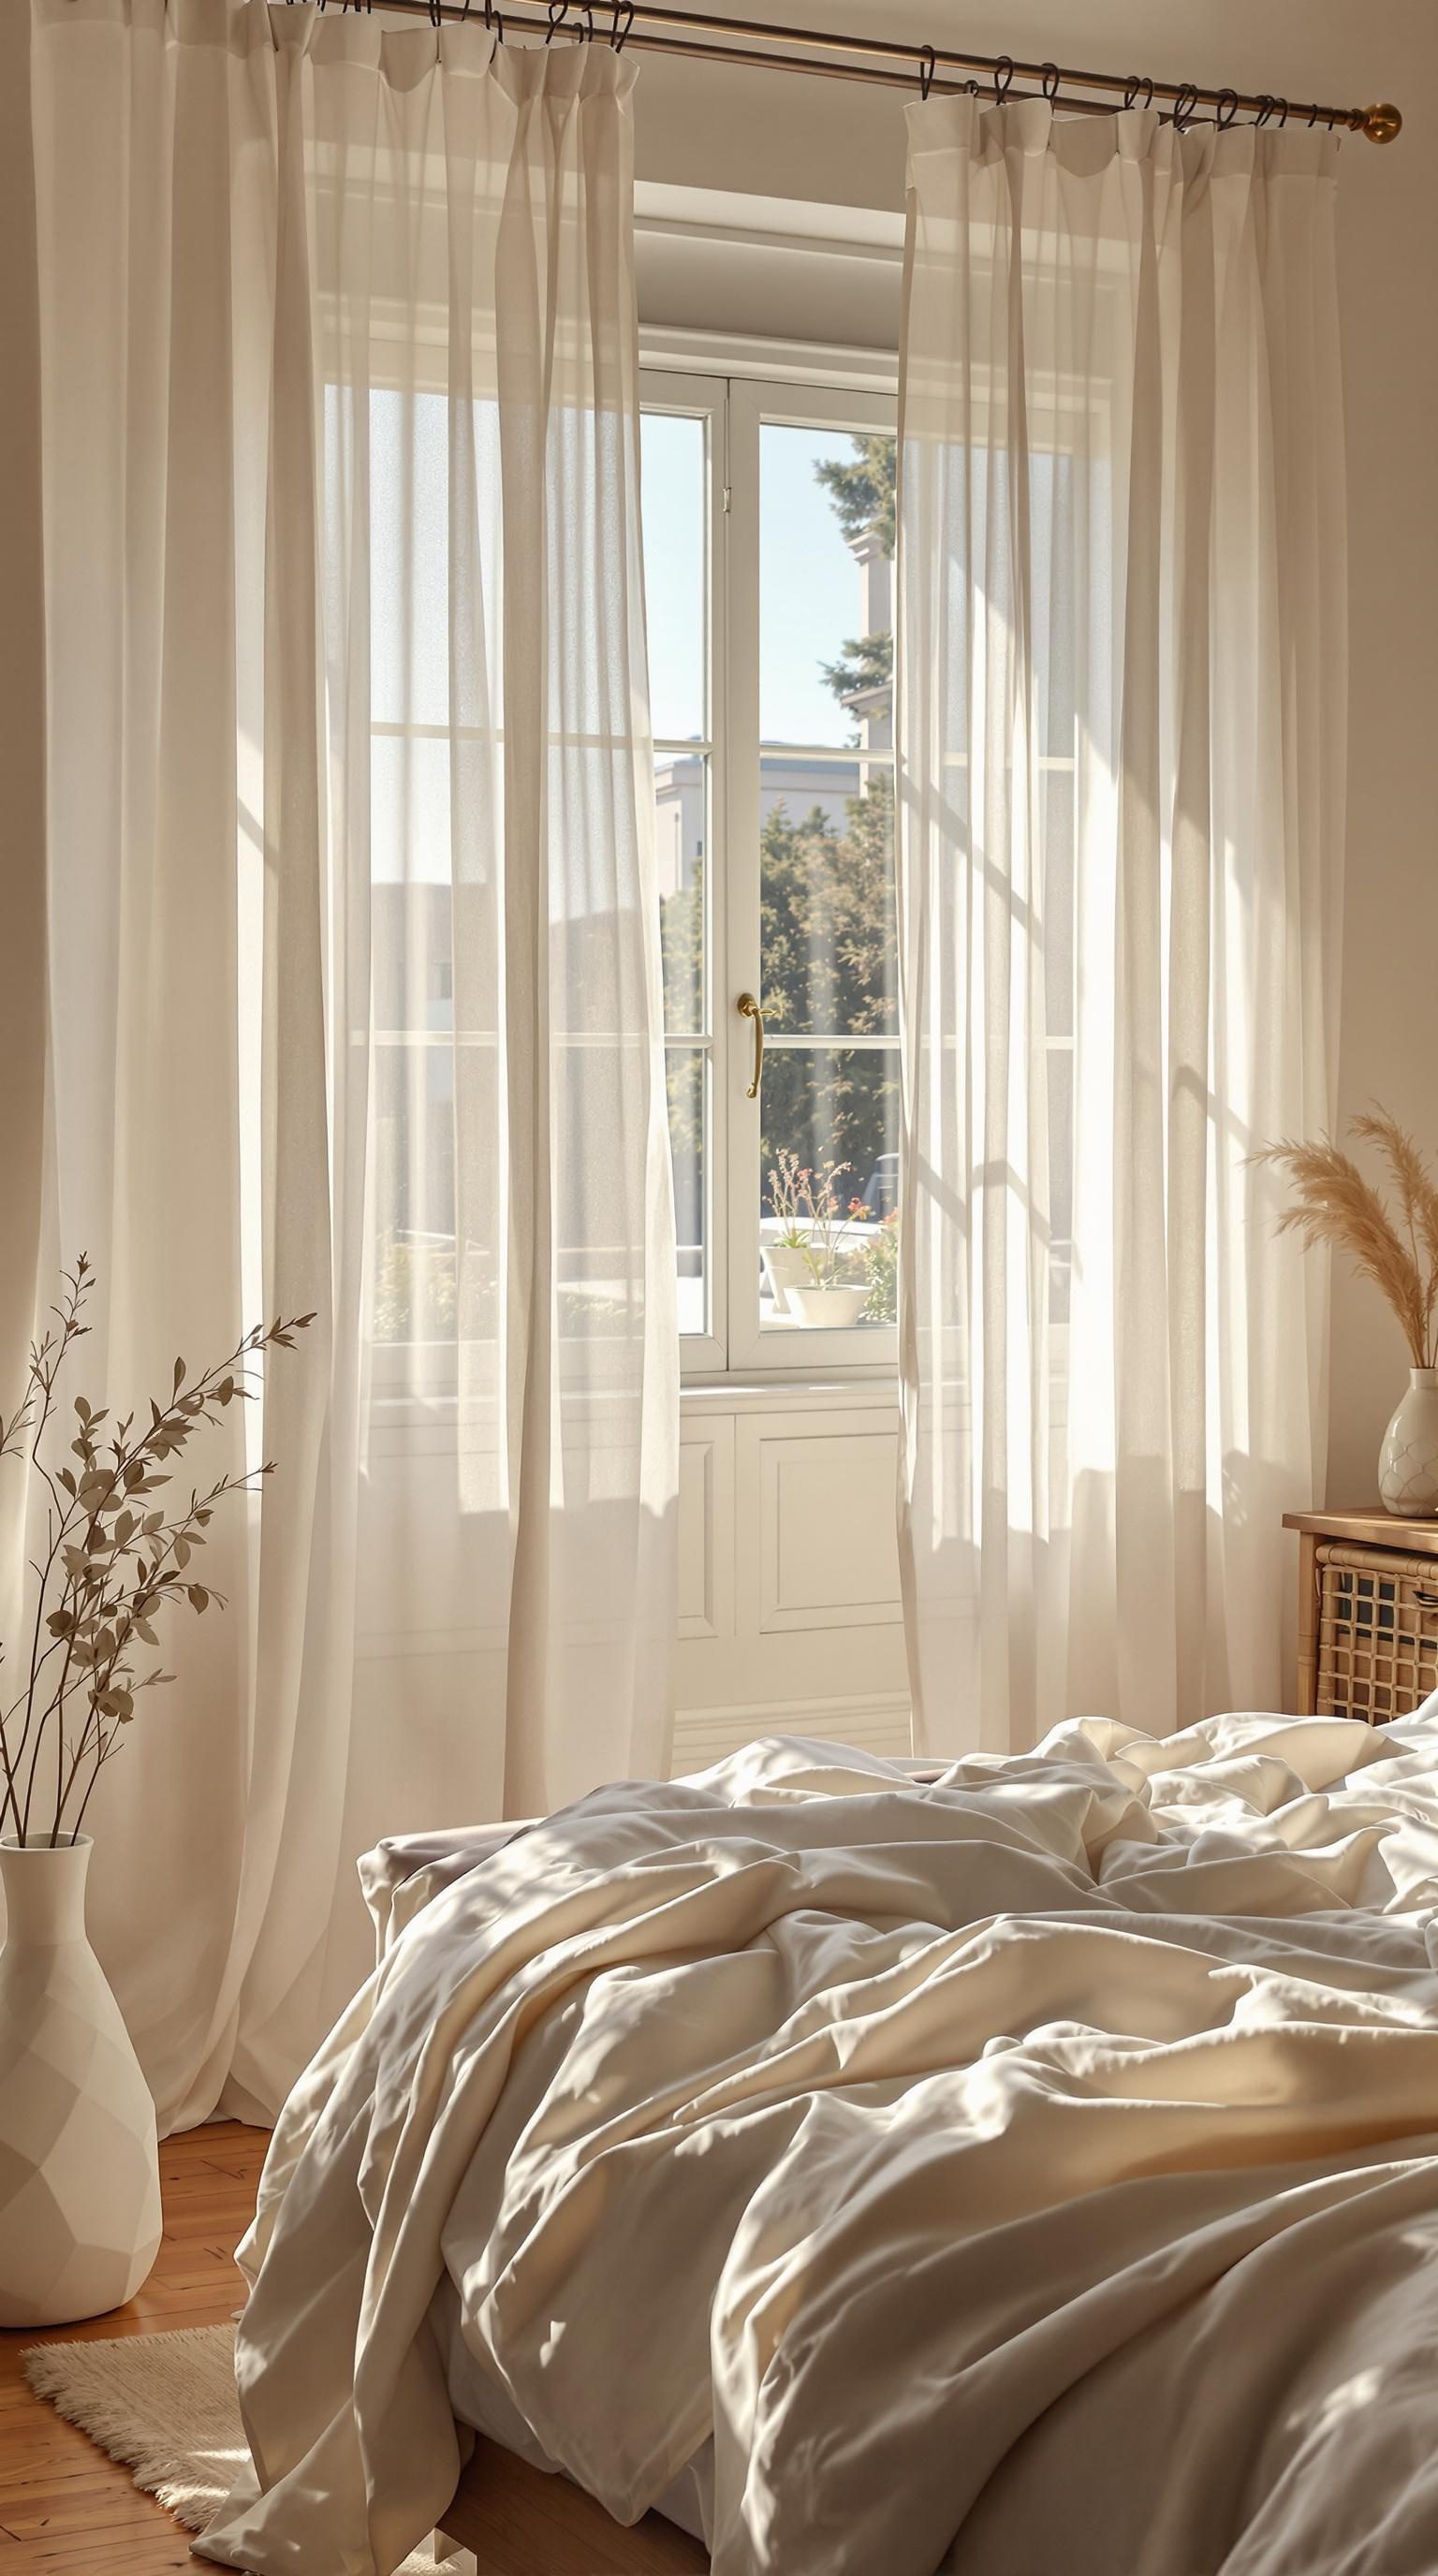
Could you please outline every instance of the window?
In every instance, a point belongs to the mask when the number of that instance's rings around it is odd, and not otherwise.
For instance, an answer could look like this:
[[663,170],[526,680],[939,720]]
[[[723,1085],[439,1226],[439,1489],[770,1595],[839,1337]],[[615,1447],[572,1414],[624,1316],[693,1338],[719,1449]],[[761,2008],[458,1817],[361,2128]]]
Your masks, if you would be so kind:
[[[677,1218],[679,1323],[689,1372],[856,1366],[893,1361],[899,1082],[893,857],[892,605],[894,402],[882,394],[699,376],[675,369],[643,376],[642,497],[668,1097]],[[371,395],[373,615],[371,875],[375,1024],[375,1334],[395,1386],[449,1384],[454,1342],[491,1330],[495,1257],[489,1208],[456,1171],[455,1079],[471,1085],[474,1117],[497,1115],[496,1002],[487,980],[499,938],[484,845],[497,826],[498,770],[485,756],[498,711],[455,722],[446,644],[446,406],[440,390],[405,403],[379,388]],[[497,414],[477,409],[479,488],[498,506]],[[751,1101],[755,1030],[736,1008],[740,995],[758,995],[766,1020],[762,1083]],[[326,419],[338,490],[346,423],[337,389]],[[389,506],[401,481],[420,494],[411,513]],[[560,1282],[564,1299],[593,1293],[579,1274]]]
[[[894,403],[875,394],[648,373],[644,383],[643,502],[670,1120],[678,1222],[680,1322],[690,1369],[851,1366],[893,1359],[899,1078],[893,853],[892,599],[894,523]],[[738,1008],[740,995],[759,997],[766,1038],[758,1098],[750,1100],[756,1032]]]

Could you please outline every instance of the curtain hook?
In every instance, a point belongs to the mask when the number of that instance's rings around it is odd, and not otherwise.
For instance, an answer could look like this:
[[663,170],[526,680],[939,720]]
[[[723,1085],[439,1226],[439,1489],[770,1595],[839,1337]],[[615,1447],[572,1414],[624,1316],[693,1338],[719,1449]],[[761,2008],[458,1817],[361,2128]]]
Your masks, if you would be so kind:
[[621,52],[632,28],[635,12],[634,0],[612,0],[613,18],[610,40],[612,50],[617,53]]
[[1289,118],[1290,108],[1289,101],[1285,98],[1279,98],[1275,104],[1278,115],[1280,128],[1286,127]]
[[1199,93],[1196,85],[1186,81],[1178,90],[1172,112],[1172,121],[1177,132],[1184,132],[1198,102]]
[[594,34],[592,0],[586,0],[585,11],[585,23],[582,29],[576,26],[575,32],[576,42],[592,43]]
[[1261,128],[1266,125],[1275,111],[1276,102],[1270,94],[1259,94],[1254,122],[1255,128]]
[[569,0],[549,0],[548,11],[548,29],[544,39],[546,47],[551,43],[555,35],[564,25],[568,15]]
[[936,49],[931,43],[921,47],[921,58],[919,68],[921,99],[926,102],[929,97],[936,71]]
[[1041,85],[1043,97],[1051,104],[1057,101],[1062,77],[1058,67],[1053,62],[1045,62],[1041,67]]
[[1005,54],[998,58],[994,67],[994,87],[996,103],[1004,103],[1013,82],[1015,66],[1012,58]]
[[1226,88],[1219,93],[1216,103],[1215,122],[1220,131],[1226,130],[1233,123],[1237,113],[1239,103],[1237,94],[1232,88]]
[[1147,110],[1152,108],[1154,96],[1154,83],[1151,75],[1129,76],[1125,84],[1124,106],[1127,111],[1133,109],[1138,100],[1140,90],[1144,91],[1143,108]]

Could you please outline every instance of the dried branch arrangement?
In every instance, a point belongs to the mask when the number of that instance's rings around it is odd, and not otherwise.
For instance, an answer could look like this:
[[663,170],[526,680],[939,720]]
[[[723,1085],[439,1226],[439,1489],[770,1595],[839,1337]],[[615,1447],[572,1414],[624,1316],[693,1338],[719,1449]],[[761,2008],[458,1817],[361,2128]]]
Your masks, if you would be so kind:
[[254,1488],[274,1467],[268,1461],[247,1475],[222,1477],[175,1512],[151,1499],[174,1480],[171,1468],[195,1432],[235,1402],[255,1396],[254,1365],[272,1348],[290,1348],[312,1313],[250,1330],[225,1360],[194,1376],[177,1357],[167,1403],[151,1400],[149,1422],[137,1432],[133,1413],[104,1431],[110,1412],[76,1395],[69,1465],[50,1454],[60,1431],[57,1385],[75,1346],[90,1330],[83,1316],[95,1272],[83,1253],[65,1277],[51,1328],[31,1348],[23,1400],[0,1424],[0,1458],[24,1459],[46,1491],[43,1552],[30,1563],[35,1585],[25,1681],[13,1698],[0,1692],[0,1835],[55,1844],[78,1834],[99,1774],[116,1750],[142,1693],[175,1680],[158,1664],[142,1673],[138,1664],[158,1642],[156,1620],[182,1606],[199,1615],[225,1598],[192,1571],[215,1508],[227,1498]]
[[1377,1109],[1350,1122],[1352,1135],[1376,1148],[1387,1167],[1397,1205],[1394,1213],[1351,1158],[1329,1139],[1315,1144],[1281,1141],[1253,1159],[1277,1165],[1287,1175],[1296,1196],[1281,1218],[1281,1230],[1297,1231],[1307,1249],[1321,1244],[1342,1253],[1377,1286],[1398,1319],[1415,1368],[1438,1368],[1438,1188],[1417,1145],[1392,1117]]

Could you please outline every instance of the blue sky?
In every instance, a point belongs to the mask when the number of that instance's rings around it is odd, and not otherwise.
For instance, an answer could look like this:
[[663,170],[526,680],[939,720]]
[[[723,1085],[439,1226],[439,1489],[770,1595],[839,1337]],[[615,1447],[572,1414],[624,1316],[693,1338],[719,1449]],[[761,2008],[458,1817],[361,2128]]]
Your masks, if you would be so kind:
[[[765,426],[761,448],[761,734],[766,740],[844,745],[852,725],[818,673],[859,630],[859,573],[813,466],[822,458],[851,461],[853,444],[844,433]],[[655,736],[686,739],[703,730],[702,562],[703,424],[677,415],[646,415],[643,434],[643,495],[651,698]]]

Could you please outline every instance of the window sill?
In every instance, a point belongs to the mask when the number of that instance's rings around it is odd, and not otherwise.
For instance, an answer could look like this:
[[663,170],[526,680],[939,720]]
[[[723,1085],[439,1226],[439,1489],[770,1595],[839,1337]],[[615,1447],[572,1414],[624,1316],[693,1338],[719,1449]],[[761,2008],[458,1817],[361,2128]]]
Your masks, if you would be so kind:
[[899,1397],[898,1379],[892,1365],[866,1369],[846,1368],[829,1372],[816,1369],[782,1372],[711,1374],[684,1380],[681,1392],[681,1413],[754,1413],[766,1411],[855,1410],[886,1402],[897,1408]]

